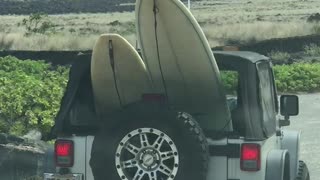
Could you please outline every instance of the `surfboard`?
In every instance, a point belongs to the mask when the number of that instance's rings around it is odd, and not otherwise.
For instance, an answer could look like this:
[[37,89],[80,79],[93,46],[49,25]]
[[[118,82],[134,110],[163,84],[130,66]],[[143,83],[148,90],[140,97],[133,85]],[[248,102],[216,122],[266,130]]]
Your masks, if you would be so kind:
[[[136,0],[136,24],[138,40],[142,53],[143,59],[149,69],[154,88],[153,91],[166,94],[170,105],[179,110],[185,111],[198,116],[198,120],[202,121],[201,125],[207,125],[209,129],[218,129],[226,126],[230,119],[230,113],[227,107],[224,93],[222,89],[217,65],[207,40],[201,28],[194,17],[191,13],[180,0]],[[219,121],[214,121],[213,118],[219,118]]]
[[142,95],[149,92],[150,88],[150,79],[145,65],[141,58],[133,46],[129,42],[119,35],[115,34],[104,34],[99,37],[93,49],[91,64],[91,73],[92,85],[96,108],[99,114],[102,115],[107,114],[120,109],[124,106],[137,101],[141,100]]

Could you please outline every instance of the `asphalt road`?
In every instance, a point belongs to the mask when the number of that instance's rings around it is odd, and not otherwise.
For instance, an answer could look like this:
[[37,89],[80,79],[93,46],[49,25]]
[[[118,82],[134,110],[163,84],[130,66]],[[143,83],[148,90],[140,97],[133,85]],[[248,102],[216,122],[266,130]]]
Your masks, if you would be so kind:
[[300,114],[295,117],[291,117],[291,124],[288,128],[294,130],[301,130],[302,132],[301,138],[300,155],[300,159],[306,162],[308,166],[311,176],[311,180],[316,180],[320,179],[320,93],[316,93],[318,94],[313,94],[299,95],[300,105]]

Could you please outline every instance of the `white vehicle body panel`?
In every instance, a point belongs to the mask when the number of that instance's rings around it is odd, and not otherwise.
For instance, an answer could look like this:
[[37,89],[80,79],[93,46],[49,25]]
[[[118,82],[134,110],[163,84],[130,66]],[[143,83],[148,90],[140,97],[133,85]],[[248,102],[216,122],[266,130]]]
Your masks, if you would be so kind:
[[94,138],[94,136],[87,136],[86,143],[87,144],[86,147],[86,171],[85,175],[86,179],[84,180],[94,180],[94,179],[91,167],[89,161],[90,163],[91,153],[91,149]]
[[[229,158],[225,156],[211,156],[209,163],[209,170],[207,176],[207,180],[228,180],[232,179],[237,180],[265,180],[266,174],[266,167],[269,151],[277,149],[281,150],[281,138],[275,135],[265,140],[259,141],[247,141],[241,138],[239,139],[229,139],[225,138],[220,140],[207,139],[210,146],[211,145],[223,145],[234,144],[253,143],[261,145],[261,169],[256,172],[248,172],[240,170],[240,158]],[[90,165],[91,150],[94,136],[73,136],[71,137],[64,137],[58,139],[72,140],[74,143],[74,166],[69,169],[72,174],[83,174],[83,180],[94,180],[93,174]],[[59,168],[57,168],[57,172],[59,172]]]
[[[227,178],[228,169],[227,168],[227,157],[221,156],[211,156],[210,158],[208,171],[207,180],[226,180]],[[217,140],[207,139],[209,145],[227,145],[227,138],[225,138],[221,140]]]
[[[229,179],[238,179],[259,180],[263,180],[265,179],[266,171],[266,162],[268,154],[272,149],[278,149],[277,141],[277,137],[275,135],[263,141],[249,141],[249,143],[253,143],[262,145],[261,146],[261,167],[260,171],[254,172],[241,171],[240,168],[240,159],[229,159],[228,165],[228,171]],[[248,143],[248,142],[242,140],[242,143]],[[234,175],[230,173],[235,172],[237,173]]]
[[225,157],[218,157],[212,156],[211,158],[210,156],[209,166],[208,170],[209,169],[207,177],[207,180],[226,180],[227,172],[227,158]]
[[[74,162],[73,167],[69,168],[71,173],[82,173],[84,174],[86,167],[86,157],[85,153],[86,145],[86,136],[74,136],[70,137],[65,137],[59,138],[57,139],[69,140],[73,141],[74,145]],[[60,170],[59,166],[58,168],[57,166],[56,172],[59,172]]]
[[207,176],[207,180],[225,180],[230,179],[261,180],[265,180],[266,166],[266,162],[268,154],[272,149],[279,149],[278,137],[275,135],[263,141],[246,141],[242,139],[227,139],[227,138],[217,141],[212,140],[208,139],[209,145],[220,145],[235,144],[250,143],[261,144],[261,167],[260,171],[254,172],[248,172],[240,170],[240,158],[230,158],[223,156],[211,156],[209,163],[209,171]]
[[[74,164],[70,169],[69,167],[70,173],[77,174],[82,174],[83,176],[83,180],[94,180],[89,162],[90,158],[92,144],[94,137],[92,136],[74,136],[70,137],[62,137],[57,139],[69,140],[73,141],[74,145]],[[55,172],[59,172],[61,168],[57,167]]]

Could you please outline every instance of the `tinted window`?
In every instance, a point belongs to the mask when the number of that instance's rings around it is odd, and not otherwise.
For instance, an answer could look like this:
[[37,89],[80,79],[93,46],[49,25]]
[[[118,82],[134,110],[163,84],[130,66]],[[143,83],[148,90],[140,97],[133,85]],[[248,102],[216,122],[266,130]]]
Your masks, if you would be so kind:
[[223,70],[219,72],[221,73],[221,78],[227,97],[227,102],[229,107],[231,111],[237,106],[238,91],[237,92],[238,86],[238,76],[239,78],[238,72],[234,71],[227,70]]
[[231,113],[232,121],[234,132],[235,132],[242,136],[245,136],[245,122],[244,111],[242,93],[243,93],[240,87],[240,77],[238,72],[236,71],[227,70],[227,71],[221,70],[223,71],[220,71],[221,75],[221,79],[227,96],[227,103],[229,107]]
[[275,104],[273,83],[272,78],[272,74],[271,72],[269,63],[263,62],[257,64],[259,81],[259,92],[260,100],[262,111],[263,121],[265,132],[268,136],[269,135],[276,131],[275,130],[276,124],[276,115],[275,108],[276,110]]

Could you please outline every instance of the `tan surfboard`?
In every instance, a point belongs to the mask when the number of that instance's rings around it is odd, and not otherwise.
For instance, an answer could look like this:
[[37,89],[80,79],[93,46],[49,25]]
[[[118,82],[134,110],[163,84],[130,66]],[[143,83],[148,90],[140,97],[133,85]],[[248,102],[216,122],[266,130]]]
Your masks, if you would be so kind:
[[105,34],[100,36],[95,45],[93,51],[91,65],[91,74],[93,91],[97,110],[99,114],[107,114],[119,109],[124,106],[137,101],[141,100],[142,94],[149,92],[150,86],[149,78],[146,67],[136,50],[129,42],[119,35],[115,34]]
[[[136,25],[139,43],[142,51],[142,55],[150,73],[155,88],[154,91],[166,94],[170,105],[176,109],[199,115],[196,119],[201,122],[201,125],[210,129],[220,130],[226,126],[230,120],[230,114],[226,103],[224,91],[221,88],[220,73],[208,42],[201,28],[194,17],[191,13],[180,0],[136,0]],[[226,130],[230,127],[229,125]]]

